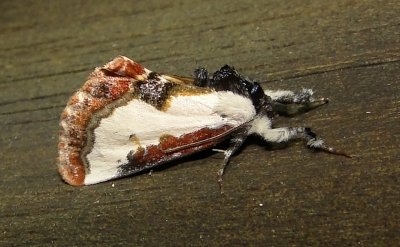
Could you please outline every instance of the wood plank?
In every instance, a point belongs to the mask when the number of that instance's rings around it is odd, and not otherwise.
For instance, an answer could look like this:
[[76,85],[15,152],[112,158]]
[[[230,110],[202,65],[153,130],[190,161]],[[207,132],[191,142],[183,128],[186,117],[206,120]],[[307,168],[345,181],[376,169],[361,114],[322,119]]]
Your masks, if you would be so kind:
[[[2,11],[0,18],[0,154],[2,158],[0,169],[0,244],[6,246],[28,244],[41,245],[169,245],[323,245],[394,245],[400,241],[400,174],[398,149],[400,142],[399,112],[400,50],[400,3],[394,0],[286,1],[220,1],[216,2],[194,1],[14,1],[3,0],[0,4]],[[264,87],[295,89],[309,87],[332,100],[329,105],[292,119],[279,119],[276,125],[285,126],[308,125],[334,146],[358,155],[358,160],[307,151],[301,143],[294,143],[285,148],[275,149],[256,138],[251,138],[241,152],[233,159],[225,177],[225,195],[219,195],[216,174],[221,162],[221,155],[206,151],[155,171],[151,177],[145,174],[102,184],[79,188],[69,186],[62,182],[56,171],[55,160],[57,155],[58,119],[68,98],[84,81],[92,69],[121,54],[133,58],[152,70],[190,76],[194,68],[201,66],[214,70],[227,63],[233,65],[242,73],[261,82]]]

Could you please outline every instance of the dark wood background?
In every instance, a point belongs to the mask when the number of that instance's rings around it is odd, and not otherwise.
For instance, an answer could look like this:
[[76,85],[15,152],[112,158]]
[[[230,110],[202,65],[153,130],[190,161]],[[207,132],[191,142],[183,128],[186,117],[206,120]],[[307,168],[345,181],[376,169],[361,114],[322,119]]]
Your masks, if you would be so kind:
[[[400,240],[400,125],[400,73],[400,2],[396,0],[286,1],[196,1],[15,1],[1,0],[0,5],[0,146],[0,245],[120,245],[167,246],[186,245],[203,246],[270,245],[276,246],[297,245],[397,245]],[[282,148],[274,148],[255,137],[250,139],[240,153],[233,159],[225,177],[225,195],[220,195],[215,175],[222,161],[220,153],[204,152],[155,171],[151,177],[145,174],[92,186],[76,188],[63,183],[57,173],[56,166],[59,115],[70,95],[80,87],[94,67],[104,64],[117,55],[125,55],[156,71],[189,76],[196,67],[205,66],[212,71],[227,63],[233,65],[242,73],[261,82],[264,87],[289,89],[312,88],[320,95],[331,98],[331,104],[292,119],[279,119],[276,124],[280,126],[309,125],[332,145],[361,157],[351,159],[320,153],[313,153],[297,142]]]

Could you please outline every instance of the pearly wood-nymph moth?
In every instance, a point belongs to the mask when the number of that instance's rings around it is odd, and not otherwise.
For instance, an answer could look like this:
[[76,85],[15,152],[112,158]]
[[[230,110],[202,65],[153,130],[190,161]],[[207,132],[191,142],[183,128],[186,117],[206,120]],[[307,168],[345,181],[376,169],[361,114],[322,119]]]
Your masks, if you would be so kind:
[[[314,99],[312,90],[304,89],[298,92],[263,90],[259,83],[243,77],[232,67],[225,65],[210,77],[206,69],[202,68],[195,70],[193,78],[169,75],[153,72],[126,57],[120,56],[102,67],[98,67],[91,74],[86,82],[70,99],[61,116],[60,127],[58,167],[62,178],[71,185],[89,185],[130,175],[203,150],[208,149],[225,140],[229,140],[230,146],[223,152],[225,156],[222,167],[218,172],[219,182],[231,157],[251,134],[259,135],[268,142],[284,142],[294,139],[304,139],[308,147],[332,153],[346,155],[328,146],[308,128],[300,127],[288,127],[272,128],[272,120],[278,114],[292,114],[327,103],[326,98]],[[288,105],[299,106],[294,108]]]

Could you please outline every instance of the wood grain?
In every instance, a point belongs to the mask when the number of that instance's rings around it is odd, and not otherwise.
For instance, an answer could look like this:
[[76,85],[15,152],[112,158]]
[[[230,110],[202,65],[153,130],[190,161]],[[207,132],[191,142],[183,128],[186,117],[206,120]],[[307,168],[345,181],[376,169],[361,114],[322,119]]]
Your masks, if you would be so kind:
[[[112,245],[167,246],[186,245],[203,246],[272,245],[278,246],[297,245],[396,245],[400,240],[400,157],[398,149],[400,142],[400,73],[400,3],[394,0],[288,1],[159,1],[13,1],[3,0],[0,4],[2,11],[0,18],[0,154],[2,159],[0,169],[0,245]],[[77,188],[66,185],[57,174],[55,165],[59,115],[69,97],[85,80],[92,69],[107,62],[117,55],[126,55],[155,71],[188,76],[200,65],[214,70],[227,63],[251,78],[259,80],[265,87],[295,89],[311,87],[320,95],[332,99],[329,105],[292,119],[278,119],[277,126],[308,125],[334,146],[360,156],[356,160],[307,151],[301,143],[294,143],[284,148],[273,148],[256,138],[250,139],[240,153],[233,159],[225,177],[225,196],[219,194],[216,173],[222,161],[219,153],[205,152],[153,172],[152,177],[145,174],[93,186]]]

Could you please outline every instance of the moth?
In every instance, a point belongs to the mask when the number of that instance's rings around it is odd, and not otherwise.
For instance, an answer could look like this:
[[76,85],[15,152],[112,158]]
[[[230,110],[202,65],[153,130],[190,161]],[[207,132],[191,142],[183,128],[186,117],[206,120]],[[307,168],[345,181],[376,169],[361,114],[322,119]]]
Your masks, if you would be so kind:
[[293,139],[303,139],[308,147],[330,153],[349,156],[326,145],[324,141],[307,127],[273,127],[273,119],[279,114],[291,115],[320,106],[329,102],[324,98],[315,99],[311,89],[303,89],[297,92],[282,90],[263,90],[260,84],[241,75],[231,66],[225,65],[210,76],[205,68],[195,69],[193,78],[164,74],[150,71],[127,57],[120,56],[105,65],[94,70],[84,84],[70,99],[61,116],[60,124],[58,168],[63,179],[69,184],[77,186],[94,184],[130,175],[209,148],[229,139],[229,147],[223,151],[224,159],[221,167],[218,172],[218,182],[222,183],[222,177],[232,155],[241,147],[248,136],[253,134],[261,136],[265,141],[273,143],[287,142]]

